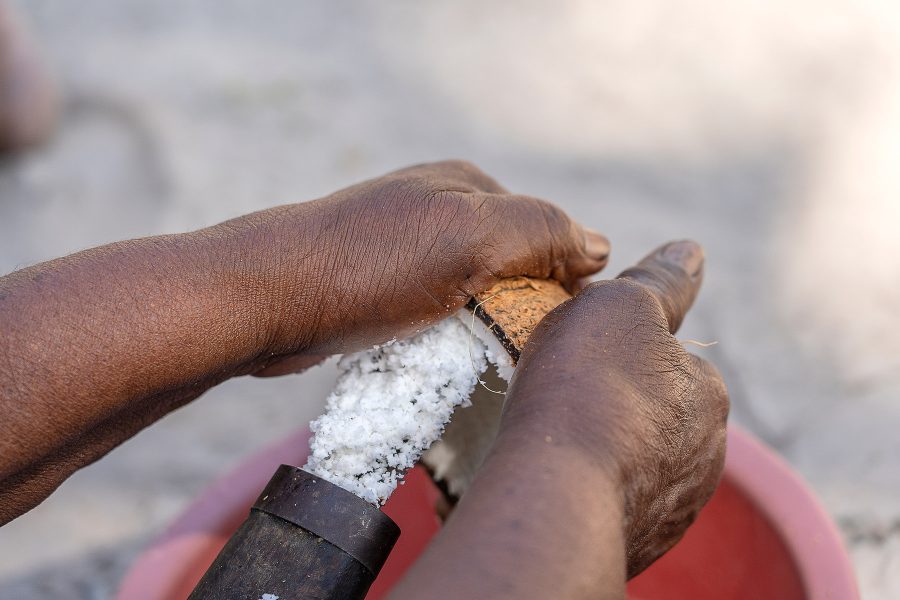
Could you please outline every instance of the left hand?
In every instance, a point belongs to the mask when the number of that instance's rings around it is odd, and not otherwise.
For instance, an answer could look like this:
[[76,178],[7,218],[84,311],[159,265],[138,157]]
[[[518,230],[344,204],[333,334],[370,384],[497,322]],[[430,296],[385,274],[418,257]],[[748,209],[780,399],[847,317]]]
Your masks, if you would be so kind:
[[512,194],[469,162],[448,161],[411,167],[362,183],[313,202],[275,208],[224,223],[233,251],[250,257],[251,281],[263,282],[272,312],[261,319],[270,324],[270,362],[259,374],[282,374],[307,365],[327,355],[355,350],[419,331],[460,309],[470,297],[489,288],[501,278],[522,275],[556,279],[574,289],[579,280],[604,268],[610,247],[605,237],[581,227],[556,206],[535,198]]

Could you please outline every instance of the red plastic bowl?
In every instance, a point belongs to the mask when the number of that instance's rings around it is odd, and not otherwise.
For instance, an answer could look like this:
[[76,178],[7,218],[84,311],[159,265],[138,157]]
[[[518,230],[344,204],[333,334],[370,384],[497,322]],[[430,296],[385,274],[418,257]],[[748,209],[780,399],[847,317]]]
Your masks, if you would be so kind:
[[[778,457],[744,431],[730,427],[725,475],[716,493],[679,545],[628,584],[630,598],[644,600],[686,598],[697,600],[804,599],[855,600],[858,596],[852,567],[835,527],[807,487]],[[302,464],[308,451],[309,430],[302,430],[257,454],[209,487],[138,559],[125,578],[116,597],[120,600],[182,600],[187,596],[230,535],[244,519],[252,503],[279,463]],[[367,598],[381,599],[417,557],[440,527],[432,508],[439,494],[425,473],[414,469],[384,509],[400,526],[403,534]]]

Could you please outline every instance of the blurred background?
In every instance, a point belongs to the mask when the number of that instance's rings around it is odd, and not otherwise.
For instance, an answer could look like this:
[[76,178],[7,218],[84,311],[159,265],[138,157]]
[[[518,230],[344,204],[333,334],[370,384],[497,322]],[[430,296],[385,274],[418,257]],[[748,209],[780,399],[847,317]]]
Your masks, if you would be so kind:
[[[470,159],[511,189],[549,199],[613,240],[612,275],[666,239],[692,237],[705,244],[709,261],[705,288],[680,337],[719,342],[702,353],[720,366],[731,389],[735,419],[771,445],[810,481],[846,537],[865,598],[898,598],[900,589],[900,168],[900,8],[892,2],[836,0],[518,1],[395,2],[184,0],[11,1],[24,18],[60,81],[63,103],[59,129],[47,145],[0,163],[0,273],[112,240],[199,228],[249,211],[313,198],[404,165],[451,157]],[[302,375],[273,380],[233,380],[160,422],[74,477],[37,509],[0,530],[0,599],[108,598],[132,559],[205,485],[253,451],[301,426],[318,413],[335,374],[331,362]]]

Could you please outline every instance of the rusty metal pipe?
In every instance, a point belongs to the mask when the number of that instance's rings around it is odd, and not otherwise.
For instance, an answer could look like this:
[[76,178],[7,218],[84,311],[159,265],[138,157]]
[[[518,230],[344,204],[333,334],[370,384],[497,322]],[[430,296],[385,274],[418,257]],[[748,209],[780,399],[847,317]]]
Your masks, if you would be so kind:
[[265,600],[337,599],[363,599],[387,558],[400,533],[399,527],[382,511],[348,491],[296,467],[281,465],[254,504],[248,517],[227,543],[191,594],[188,600]]

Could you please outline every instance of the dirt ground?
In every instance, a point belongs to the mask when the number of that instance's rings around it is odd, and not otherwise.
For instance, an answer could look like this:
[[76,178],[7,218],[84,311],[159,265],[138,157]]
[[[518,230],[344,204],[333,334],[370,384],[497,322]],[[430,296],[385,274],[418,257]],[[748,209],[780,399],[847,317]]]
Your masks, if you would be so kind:
[[[704,243],[709,259],[705,289],[681,336],[720,343],[701,352],[720,366],[731,389],[735,418],[781,453],[808,479],[841,527],[855,561],[864,597],[874,600],[900,597],[900,185],[895,163],[900,147],[900,11],[889,3],[802,0],[647,2],[571,0],[559,2],[292,2],[99,0],[14,2],[27,17],[60,78],[66,103],[59,133],[48,146],[0,165],[0,273],[115,239],[194,229],[270,205],[307,200],[406,164],[451,157],[471,159],[513,190],[549,198],[613,240],[613,274],[665,239],[692,237]],[[318,412],[335,372],[331,364],[302,375],[277,380],[229,382],[159,423],[71,479],[43,505],[0,530],[0,599],[109,598],[133,557],[204,486],[249,453],[303,425]]]

